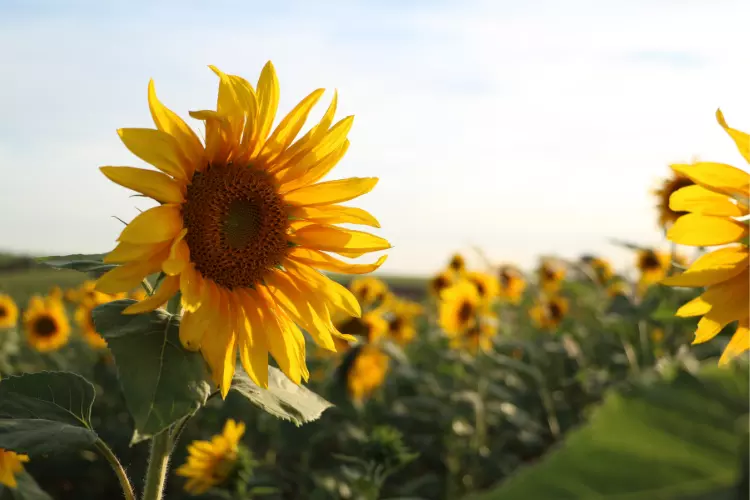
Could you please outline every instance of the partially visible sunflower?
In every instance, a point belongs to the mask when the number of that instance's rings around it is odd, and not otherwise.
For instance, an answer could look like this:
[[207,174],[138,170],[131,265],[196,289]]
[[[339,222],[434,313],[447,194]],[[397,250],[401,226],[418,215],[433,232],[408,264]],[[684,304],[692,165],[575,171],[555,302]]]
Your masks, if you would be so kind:
[[492,338],[497,334],[498,328],[498,321],[497,316],[489,314],[480,316],[473,326],[464,331],[460,334],[450,337],[450,344],[451,348],[459,350],[464,350],[475,356],[479,351],[488,352],[492,350]]
[[543,291],[548,293],[555,292],[559,290],[566,273],[565,267],[558,261],[546,258],[541,260],[539,267],[537,269],[537,275],[539,286]]
[[252,380],[261,387],[268,386],[268,353],[275,358],[283,372],[296,384],[308,378],[302,327],[319,345],[334,351],[333,336],[341,336],[330,317],[340,309],[355,317],[361,314],[360,304],[347,289],[322,274],[319,270],[350,274],[366,274],[380,267],[385,257],[372,264],[351,264],[338,259],[327,252],[351,258],[391,248],[386,240],[368,233],[341,228],[335,224],[348,223],[379,227],[377,219],[362,209],[340,205],[373,190],[378,178],[355,178],[319,182],[342,158],[350,145],[347,136],[354,118],[350,116],[333,124],[337,103],[336,94],[320,122],[295,141],[324,89],[317,89],[304,98],[272,131],[279,102],[279,86],[272,63],[265,64],[255,89],[246,79],[211,68],[219,78],[217,109],[189,112],[192,117],[205,122],[205,146],[185,122],[159,102],[152,81],[148,89],[148,104],[157,129],[121,129],[117,132],[128,150],[160,171],[126,167],[101,167],[102,172],[112,181],[156,200],[160,205],[143,212],[127,225],[118,239],[119,243],[104,261],[123,264],[99,278],[96,289],[110,294],[134,289],[145,276],[162,270],[166,275],[153,295],[125,309],[126,314],[144,313],[164,304],[179,291],[184,314],[180,326],[180,339],[185,349],[202,352],[214,380],[225,398],[234,375],[237,356]]
[[183,489],[192,495],[200,495],[206,492],[211,488],[219,485],[226,481],[235,469],[238,459],[240,441],[245,431],[245,423],[228,419],[225,423],[222,433],[212,437],[211,441],[200,440],[192,442],[188,447],[188,455],[186,463],[175,470],[177,475],[188,478]]
[[65,294],[67,300],[71,302],[80,304],[86,302],[92,302],[98,304],[106,303],[110,301],[127,297],[126,293],[109,294],[96,290],[96,281],[88,280],[82,283],[78,288],[69,290],[70,293]]
[[85,300],[79,304],[75,311],[74,317],[84,339],[92,349],[102,349],[107,347],[107,342],[96,330],[92,316],[92,311],[98,304],[90,300]]
[[495,299],[499,293],[499,284],[497,278],[493,275],[477,271],[474,271],[466,273],[465,278],[474,285],[481,300],[490,302]]
[[0,328],[11,328],[17,325],[18,318],[18,308],[14,300],[8,295],[4,294],[0,294]]
[[459,275],[463,273],[466,269],[466,265],[465,260],[463,256],[457,253],[452,256],[449,262],[448,267],[449,270]]
[[452,274],[448,271],[443,271],[437,275],[432,278],[429,283],[429,291],[432,296],[439,298],[442,292],[446,289],[450,287],[454,282],[454,278]]
[[652,192],[657,199],[658,221],[659,226],[665,230],[681,216],[687,213],[683,211],[675,211],[670,208],[669,200],[672,194],[682,188],[694,185],[692,180],[670,166],[672,172],[670,177],[663,180],[660,187]]
[[370,343],[376,342],[385,335],[388,330],[388,323],[377,310],[364,313],[361,317],[354,317],[348,316],[344,319],[336,321],[335,326],[342,334],[353,337],[359,337],[363,342]]
[[659,281],[665,277],[671,266],[671,254],[653,249],[642,249],[637,252],[636,257],[636,267],[639,271],[639,289],[642,291],[647,287]]
[[[703,294],[681,307],[676,314],[681,317],[701,316],[693,343],[703,343],[715,337],[726,326],[736,321],[738,325],[735,332],[720,359],[719,364],[726,364],[733,358],[750,349],[750,263],[748,245],[749,230],[747,217],[750,213],[750,174],[732,166],[719,163],[698,163],[690,165],[673,165],[673,169],[694,181],[696,185],[682,188],[670,197],[670,209],[687,214],[678,218],[667,233],[667,238],[676,243],[691,246],[724,246],[698,258],[685,272],[664,279],[661,284],[683,287],[707,287]],[[750,164],[750,135],[728,126],[721,112],[717,110],[717,119],[733,140],[746,161]]]
[[355,401],[360,402],[369,397],[379,387],[383,384],[389,367],[389,357],[377,347],[372,345],[364,345],[359,350],[349,368],[346,374],[347,386],[350,397]]
[[524,275],[517,267],[509,265],[505,265],[500,267],[498,271],[499,285],[499,298],[512,304],[519,304],[526,286],[526,281]]
[[613,298],[619,295],[627,296],[631,294],[630,286],[627,281],[621,278],[615,277],[609,284],[606,288],[606,292],[608,297]]
[[606,260],[600,257],[586,255],[581,260],[590,267],[594,274],[594,278],[596,279],[596,283],[602,286],[606,286],[614,276],[614,273],[611,264]]
[[29,462],[29,457],[23,454],[19,454],[12,451],[0,448],[0,484],[12,489],[17,488],[17,483],[16,476],[24,470],[23,463]]
[[51,287],[50,288],[47,295],[51,298],[55,300],[62,301],[64,298],[64,294],[62,290],[59,286],[55,285]]
[[36,295],[31,298],[23,316],[23,322],[27,340],[31,347],[40,352],[47,352],[56,350],[68,342],[70,331],[70,325],[63,305],[60,301],[47,297],[43,298]]
[[396,300],[391,307],[388,316],[388,337],[400,345],[405,345],[411,342],[416,335],[415,318],[422,313],[422,306],[413,302],[402,300]]
[[529,311],[529,313],[536,326],[542,329],[552,329],[557,327],[562,321],[568,311],[568,301],[564,297],[558,296],[540,297],[536,303]]
[[380,305],[385,301],[389,293],[387,284],[376,278],[368,276],[368,277],[357,278],[352,280],[349,285],[349,289],[359,302],[363,308],[368,308]]
[[473,284],[467,281],[462,281],[443,291],[439,308],[439,323],[442,328],[449,336],[461,334],[472,327],[476,324],[478,315],[486,309],[486,307]]

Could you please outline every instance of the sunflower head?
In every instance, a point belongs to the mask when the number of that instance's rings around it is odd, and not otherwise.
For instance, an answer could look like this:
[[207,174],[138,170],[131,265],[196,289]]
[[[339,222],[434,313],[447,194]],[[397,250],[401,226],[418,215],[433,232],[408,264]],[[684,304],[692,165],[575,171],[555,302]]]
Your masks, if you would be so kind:
[[48,297],[44,298],[38,295],[31,298],[23,316],[23,322],[27,340],[31,347],[40,352],[47,352],[56,350],[67,343],[70,332],[70,325],[63,304],[58,300]]
[[664,278],[671,265],[671,258],[669,253],[664,252],[653,249],[642,249],[637,252],[636,259],[636,266],[640,273],[640,277],[639,282],[641,287],[646,287]]
[[429,290],[431,295],[437,298],[439,298],[442,292],[446,289],[450,287],[454,282],[454,278],[452,273],[448,271],[443,271],[432,278],[429,283]]
[[373,277],[364,277],[352,280],[349,285],[349,288],[352,293],[359,301],[363,308],[369,308],[382,305],[386,300],[389,293],[388,286],[382,281]]
[[18,308],[14,300],[8,295],[4,294],[0,294],[0,328],[11,328],[16,326],[18,319]]
[[623,279],[618,277],[613,279],[606,288],[607,297],[614,298],[619,295],[628,296],[631,292],[630,288],[627,282]]
[[466,269],[466,265],[464,257],[456,252],[451,258],[448,264],[448,270],[454,273],[459,275],[463,273]]
[[377,347],[372,345],[364,345],[359,350],[348,368],[346,375],[347,388],[351,399],[357,402],[361,402],[365,399],[371,396],[374,391],[383,384],[389,367],[389,357]]
[[549,297],[541,297],[534,306],[530,309],[529,313],[532,319],[539,329],[552,329],[558,326],[568,312],[568,301],[564,297],[558,296],[553,296]]
[[493,275],[475,271],[466,273],[466,279],[476,287],[480,299],[488,302],[493,300],[499,295],[499,284],[497,278]]
[[552,259],[542,259],[542,260],[537,270],[537,275],[540,288],[545,292],[555,292],[559,290],[566,273],[565,267],[560,263]]
[[593,273],[597,283],[602,286],[606,286],[609,281],[614,277],[614,273],[611,264],[606,260],[602,258],[590,255],[586,255],[581,258],[581,261],[589,267]]
[[682,188],[694,185],[694,181],[673,169],[670,177],[663,180],[659,188],[653,191],[653,193],[657,200],[658,220],[658,224],[665,230],[681,216],[687,213],[683,211],[676,211],[671,209],[669,202],[671,196],[677,191]]
[[16,476],[23,471],[23,463],[29,462],[29,457],[23,454],[19,454],[12,451],[0,448],[0,484],[12,489],[17,488],[17,483]]
[[118,133],[127,149],[158,170],[123,167],[101,167],[102,172],[114,182],[154,199],[158,205],[141,213],[123,229],[116,248],[105,257],[106,262],[123,264],[99,278],[96,290],[107,293],[124,293],[138,286],[145,276],[161,271],[166,275],[153,295],[125,309],[125,315],[150,311],[164,304],[179,292],[184,313],[180,326],[180,339],[185,349],[201,351],[225,397],[234,373],[237,354],[250,377],[263,388],[268,384],[268,353],[276,359],[281,369],[296,384],[308,378],[302,327],[322,347],[335,351],[334,337],[340,335],[329,318],[339,312],[358,317],[362,308],[350,292],[318,271],[365,275],[381,266],[385,257],[372,264],[355,264],[342,261],[331,253],[350,258],[390,248],[388,241],[368,233],[336,226],[342,223],[379,227],[378,221],[365,210],[341,204],[371,191],[378,178],[354,178],[320,182],[347,152],[352,116],[333,123],[337,105],[336,94],[320,122],[298,138],[310,112],[325,90],[315,89],[274,126],[279,100],[279,87],[273,64],[267,63],[254,87],[244,78],[210,67],[220,79],[216,110],[191,111],[189,115],[205,124],[205,144],[184,121],[158,101],[152,81],[148,89],[148,103],[156,129],[120,129]]
[[98,305],[92,301],[88,300],[86,301],[82,301],[76,309],[75,312],[74,318],[84,339],[92,349],[103,349],[107,347],[107,341],[97,332],[93,321],[92,314],[93,309]]
[[455,349],[464,350],[475,356],[479,351],[488,352],[492,349],[492,338],[497,334],[498,328],[497,324],[498,320],[497,316],[492,314],[484,314],[477,318],[477,321],[469,328],[459,335],[455,336],[450,339],[450,346]]
[[241,437],[245,431],[245,424],[228,418],[222,433],[212,437],[211,441],[193,441],[188,447],[188,455],[186,463],[175,470],[177,475],[188,478],[184,486],[185,491],[193,495],[201,495],[213,487],[224,483],[234,471],[237,464]]
[[442,292],[439,308],[439,323],[443,330],[450,336],[460,335],[475,325],[479,314],[486,309],[485,305],[479,295],[475,286],[470,281],[461,281]]
[[365,343],[371,343],[376,342],[382,338],[388,331],[388,322],[376,311],[372,311],[363,314],[361,317],[348,317],[347,319],[336,324],[338,331],[347,336],[358,337]]
[[499,298],[512,304],[518,304],[522,297],[526,287],[526,281],[522,272],[517,267],[510,265],[503,265],[498,270]]

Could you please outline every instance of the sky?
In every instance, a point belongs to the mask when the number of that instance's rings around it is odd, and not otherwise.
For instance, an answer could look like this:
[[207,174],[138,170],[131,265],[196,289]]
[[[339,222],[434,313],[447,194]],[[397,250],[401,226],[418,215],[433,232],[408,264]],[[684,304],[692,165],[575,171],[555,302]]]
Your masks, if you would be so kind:
[[456,250],[466,254],[471,265],[482,265],[476,247],[494,263],[512,262],[529,269],[541,254],[573,259],[584,253],[600,254],[622,268],[632,264],[633,254],[610,243],[611,238],[666,248],[650,192],[668,172],[668,165],[697,158],[747,167],[713,116],[719,106],[733,127],[750,130],[749,2],[724,0],[413,1],[267,2],[141,1],[119,2],[0,0],[0,105],[0,250],[40,255],[108,252],[123,225],[150,204],[107,180],[97,168],[103,165],[144,166],[120,144],[116,128],[153,126],[146,101],[147,82],[153,77],[161,101],[179,114],[214,107],[218,83],[208,64],[255,81],[265,61],[272,59],[281,84],[280,118],[315,87],[328,89],[309,122],[321,116],[335,88],[339,93],[339,117],[355,114],[349,151],[330,178],[379,176],[377,188],[350,204],[370,210],[383,225],[376,232],[393,242],[383,273],[427,274],[439,270]]

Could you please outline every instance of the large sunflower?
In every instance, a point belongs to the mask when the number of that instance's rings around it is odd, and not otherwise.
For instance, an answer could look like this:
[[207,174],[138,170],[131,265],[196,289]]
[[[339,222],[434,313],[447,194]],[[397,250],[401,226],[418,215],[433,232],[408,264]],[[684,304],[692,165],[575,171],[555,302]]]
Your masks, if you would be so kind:
[[18,318],[18,308],[14,300],[8,295],[0,294],[0,328],[11,328],[16,326]]
[[30,458],[26,455],[18,454],[12,451],[0,448],[0,485],[4,485],[14,490],[17,486],[16,476],[23,471],[23,463],[28,462]]
[[49,297],[33,296],[30,300],[23,316],[24,327],[28,343],[36,350],[40,352],[47,352],[56,350],[68,342],[70,331],[70,325],[63,304],[58,300]]
[[[707,287],[703,294],[681,307],[676,314],[681,317],[702,316],[697,328],[694,343],[706,342],[716,336],[725,326],[737,321],[739,325],[719,361],[722,365],[750,348],[750,286],[748,238],[749,233],[747,217],[750,213],[750,174],[729,165],[717,163],[699,163],[691,165],[674,165],[673,169],[689,178],[697,184],[675,192],[670,199],[670,208],[688,213],[679,218],[668,231],[667,237],[676,243],[693,246],[709,246],[728,245],[701,256],[684,273],[666,278],[662,284],[684,287]],[[735,142],[745,160],[750,164],[750,135],[729,127],[720,111],[717,111],[717,120]],[[744,217],[744,223],[736,219]]]
[[681,216],[688,212],[680,211],[676,211],[670,208],[669,201],[672,194],[681,188],[693,185],[694,183],[690,178],[675,170],[674,166],[670,166],[672,173],[670,177],[663,180],[659,188],[653,191],[653,193],[657,199],[658,221],[659,226],[665,230]]
[[509,265],[505,265],[500,267],[498,271],[499,291],[499,298],[512,304],[519,304],[526,286],[526,281],[522,272],[517,267]]
[[238,352],[244,369],[259,386],[267,387],[268,352],[292,381],[308,380],[302,326],[322,347],[335,351],[333,336],[342,336],[331,322],[331,314],[341,309],[356,317],[362,312],[353,294],[317,270],[362,274],[375,270],[386,260],[384,255],[375,264],[352,264],[336,259],[329,252],[352,258],[391,247],[386,240],[368,233],[336,227],[339,222],[380,227],[376,219],[365,210],[339,205],[372,190],[377,178],[356,178],[319,182],[346,153],[352,116],[333,124],[337,100],[335,95],[321,121],[295,142],[312,107],[324,93],[321,88],[308,95],[271,131],[279,100],[279,88],[274,68],[270,62],[263,68],[256,89],[243,78],[210,67],[220,78],[217,110],[190,112],[192,117],[205,122],[205,146],[185,123],[157,99],[152,81],[149,85],[148,102],[157,129],[120,129],[118,133],[128,150],[160,171],[123,167],[101,167],[104,174],[113,181],[162,203],[138,215],[121,233],[118,245],[104,260],[124,264],[99,278],[97,289],[111,294],[131,290],[147,275],[163,270],[166,276],[153,296],[129,307],[125,312],[131,314],[154,310],[180,291],[184,314],[180,327],[180,339],[185,348],[202,352],[223,395],[228,392]]

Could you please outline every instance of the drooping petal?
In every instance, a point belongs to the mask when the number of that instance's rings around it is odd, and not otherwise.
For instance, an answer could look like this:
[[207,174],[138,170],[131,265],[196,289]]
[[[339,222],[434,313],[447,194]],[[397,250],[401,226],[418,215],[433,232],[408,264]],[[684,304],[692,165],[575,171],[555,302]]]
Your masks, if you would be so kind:
[[743,213],[739,206],[731,202],[727,195],[715,192],[707,189],[699,185],[692,185],[677,190],[670,196],[669,203],[669,208],[674,211],[681,212],[691,212],[705,215],[731,217],[741,217]]
[[697,287],[710,286],[730,279],[744,270],[748,267],[748,248],[741,245],[717,249],[698,258],[686,271],[681,274],[665,278],[661,283],[668,286]]
[[304,125],[311,110],[318,101],[324,92],[324,89],[317,89],[304,98],[280,123],[265,143],[258,157],[258,161],[263,164],[268,164],[278,157],[292,142]]
[[235,371],[237,351],[236,346],[236,337],[234,333],[234,318],[228,298],[225,291],[219,289],[219,305],[218,314],[214,314],[210,325],[211,333],[203,337],[200,348],[211,370],[211,374],[215,384],[220,388],[222,398],[226,398],[231,384],[231,380]]
[[238,343],[240,360],[244,369],[256,384],[264,388],[268,388],[268,345],[264,326],[259,313],[259,305],[250,295],[243,291],[238,291],[237,295],[244,314],[245,326],[244,334],[238,336]]
[[157,254],[152,260],[131,262],[115,268],[102,275],[97,281],[96,286],[96,290],[104,293],[115,294],[123,292],[127,292],[139,286],[145,277],[159,270],[161,262],[159,258],[163,259],[166,255],[166,251],[161,254]]
[[169,176],[161,172],[151,170],[129,167],[104,166],[99,168],[105,176],[114,182],[124,187],[140,193],[162,203],[183,203],[183,194],[179,183]]
[[703,315],[710,311],[712,304],[706,301],[702,295],[684,304],[678,309],[675,314],[678,317],[690,317]]
[[733,359],[750,349],[750,331],[747,319],[746,321],[740,323],[736,331],[733,335],[730,341],[726,347],[719,361],[719,365],[722,366],[728,364]]
[[318,223],[327,224],[340,224],[344,223],[365,225],[379,228],[380,225],[376,218],[366,211],[356,207],[348,207],[340,205],[328,205],[317,207],[294,207],[289,212],[290,216]]
[[332,280],[313,269],[305,265],[299,264],[288,259],[284,264],[288,271],[293,274],[296,278],[306,281],[308,286],[324,297],[332,309],[339,309],[344,311],[349,315],[355,317],[361,317],[361,307],[358,301],[350,291],[340,284]]
[[188,180],[187,173],[188,169],[192,167],[192,163],[185,159],[175,138],[169,134],[160,130],[140,128],[124,128],[118,130],[119,136],[126,147],[135,155],[165,173],[183,182]]
[[284,314],[275,304],[272,297],[268,296],[263,287],[259,287],[259,289],[254,291],[256,300],[262,300],[265,306],[257,309],[267,333],[266,338],[270,352],[282,370],[290,380],[297,384],[301,383],[302,371],[300,360],[304,365],[304,360],[301,356],[300,347],[291,329],[290,323]]
[[190,261],[190,252],[187,243],[184,239],[187,233],[187,229],[183,228],[173,242],[170,251],[168,259],[163,262],[162,269],[167,275],[174,276],[180,274]]
[[185,311],[183,314],[179,331],[179,336],[182,346],[189,351],[198,351],[200,347],[205,331],[204,325],[199,315],[195,312]]
[[147,244],[138,244],[123,242],[119,242],[117,246],[103,258],[103,263],[122,263],[126,262],[146,259],[169,247],[171,241],[164,241],[159,243]]
[[195,312],[201,306],[202,300],[202,279],[192,263],[189,263],[183,270],[180,275],[181,305],[186,311]]
[[734,141],[739,151],[746,161],[750,164],[750,135],[741,131],[729,127],[720,109],[717,109],[716,116],[718,122],[730,136]]
[[353,264],[344,262],[329,255],[315,250],[298,247],[292,249],[289,253],[289,258],[297,262],[326,271],[336,272],[350,274],[365,274],[370,273],[378,269],[387,260],[387,255],[383,255],[374,264]]
[[667,232],[667,238],[679,244],[695,246],[710,246],[721,245],[736,242],[748,235],[748,227],[744,224],[730,219],[691,213],[680,217]]
[[310,225],[300,229],[290,236],[291,241],[305,247],[318,250],[360,255],[364,253],[384,250],[392,247],[387,240],[371,234],[354,230],[350,230],[328,225]]
[[727,324],[737,320],[745,320],[748,316],[748,304],[750,300],[750,285],[748,272],[744,272],[725,283],[724,292],[721,296],[711,301],[712,309],[699,321],[695,339],[692,343],[700,343],[705,342],[716,336]]
[[166,276],[161,282],[155,293],[145,299],[130,306],[123,310],[122,314],[137,314],[152,311],[163,305],[179,291],[179,277],[175,276]]
[[136,244],[148,244],[162,242],[174,239],[180,232],[183,228],[183,223],[180,205],[169,204],[154,207],[143,212],[134,218],[123,230],[118,240],[124,242]]
[[687,164],[673,165],[672,169],[690,179],[694,182],[710,190],[724,193],[731,196],[744,195],[747,200],[750,183],[750,174],[742,170],[727,164],[711,162],[701,162],[693,164]]

